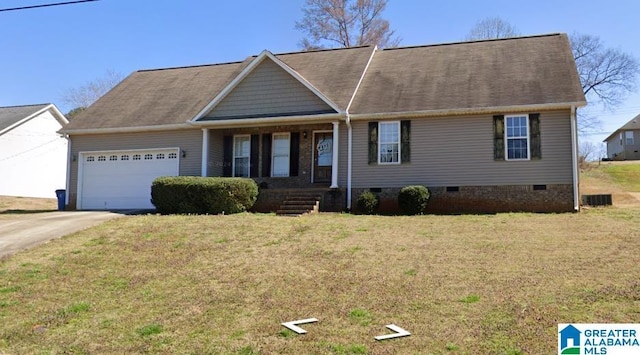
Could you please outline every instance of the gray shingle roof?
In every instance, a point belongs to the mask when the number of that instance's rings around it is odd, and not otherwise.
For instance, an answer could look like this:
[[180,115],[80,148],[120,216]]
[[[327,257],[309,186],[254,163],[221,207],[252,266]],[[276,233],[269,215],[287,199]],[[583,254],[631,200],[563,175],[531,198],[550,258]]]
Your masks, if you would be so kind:
[[13,106],[7,107],[0,107],[0,132],[20,121],[42,109],[50,105],[51,104],[38,104],[34,105]]
[[632,119],[616,130],[604,140],[603,141],[603,142],[607,142],[607,141],[618,133],[622,131],[633,130],[640,130],[640,115],[637,115]]
[[455,109],[500,107],[520,105],[570,103],[585,102],[567,36],[563,34],[551,35],[406,48],[381,50],[375,55],[351,110],[352,113],[371,113],[450,110]]
[[[520,38],[377,50],[350,110],[351,114],[372,114],[402,112],[440,111],[469,108],[486,108],[522,105],[541,105],[579,103],[585,102],[568,39],[564,33]],[[255,57],[249,57],[244,62],[142,71],[135,72],[77,117],[67,126],[68,130],[129,128],[181,124],[191,119],[216,97]],[[371,56],[372,46],[342,49],[280,54],[275,56],[295,71],[344,111]]]

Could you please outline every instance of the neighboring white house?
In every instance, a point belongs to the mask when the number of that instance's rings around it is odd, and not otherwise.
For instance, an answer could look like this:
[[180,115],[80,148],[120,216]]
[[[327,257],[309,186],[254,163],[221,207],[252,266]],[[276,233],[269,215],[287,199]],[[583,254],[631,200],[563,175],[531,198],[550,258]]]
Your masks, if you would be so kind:
[[32,197],[56,198],[55,190],[65,188],[66,184],[67,158],[67,139],[56,132],[69,122],[54,104],[39,104],[22,106],[0,107],[0,195]]

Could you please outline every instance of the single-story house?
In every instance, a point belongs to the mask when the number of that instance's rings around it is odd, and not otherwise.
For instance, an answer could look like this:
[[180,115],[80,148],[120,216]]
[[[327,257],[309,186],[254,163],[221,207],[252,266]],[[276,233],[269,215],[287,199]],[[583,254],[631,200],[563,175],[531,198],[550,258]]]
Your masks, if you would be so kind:
[[71,154],[67,208],[88,209],[151,208],[150,185],[154,177],[165,175],[228,176],[253,177],[261,188],[256,210],[273,210],[292,191],[314,191],[321,196],[321,210],[351,210],[362,192],[373,191],[381,197],[383,208],[394,209],[399,188],[417,183],[431,188],[430,212],[573,211],[579,208],[577,157],[576,109],[586,104],[566,33],[518,38],[382,49],[371,46],[277,54],[266,51],[238,62],[136,71],[78,116],[63,131],[70,138]]
[[607,149],[607,157],[612,160],[640,160],[640,114],[616,130],[603,141],[606,143]]
[[0,107],[0,195],[29,197],[56,198],[56,189],[64,189],[66,184],[68,154],[67,145],[67,140],[57,132],[68,122],[64,115],[52,104],[39,104],[22,106]]

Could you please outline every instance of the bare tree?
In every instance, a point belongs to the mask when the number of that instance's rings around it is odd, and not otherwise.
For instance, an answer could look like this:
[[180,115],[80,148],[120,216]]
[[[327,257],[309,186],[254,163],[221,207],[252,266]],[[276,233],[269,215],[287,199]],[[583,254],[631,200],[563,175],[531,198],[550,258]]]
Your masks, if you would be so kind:
[[304,14],[302,20],[296,21],[295,28],[303,32],[306,36],[298,44],[305,50],[327,48],[346,47],[366,45],[376,45],[380,47],[396,47],[401,41],[390,28],[389,22],[381,17],[382,13],[386,7],[388,0],[307,0],[302,10]]
[[[623,102],[627,95],[635,91],[637,83],[637,77],[640,71],[640,65],[637,59],[619,49],[606,48],[598,36],[573,33],[570,37],[572,51],[575,59],[583,90],[588,101],[597,106],[601,106],[611,111]],[[597,116],[590,115],[583,110],[579,115],[578,128],[581,134],[592,132],[600,129],[601,121]]]
[[81,112],[92,104],[117,84],[125,77],[121,74],[108,69],[103,77],[89,81],[81,87],[68,89],[62,96],[62,102],[73,108],[67,115],[69,119]]
[[570,36],[572,49],[580,77],[583,90],[586,96],[597,100],[605,106],[610,108],[619,105],[627,95],[636,89],[636,79],[640,69],[639,61],[629,54],[617,49],[605,48],[598,36],[574,33]]
[[[590,103],[589,108],[580,110],[578,117],[578,130],[582,135],[599,130],[601,126],[600,118],[590,113],[590,108],[601,106],[611,110],[624,101],[628,94],[636,90],[637,77],[640,72],[640,64],[637,59],[619,49],[606,48],[598,36],[574,33],[570,37],[571,47],[575,60],[583,91],[587,99]],[[499,17],[488,18],[477,23],[467,36],[467,40],[507,38],[520,35],[514,27]]]
[[602,158],[603,154],[603,146],[600,144],[594,143],[590,141],[582,140],[579,145],[579,158],[580,162],[598,161]]
[[516,28],[509,23],[503,20],[499,17],[490,17],[477,22],[475,26],[470,31],[465,38],[467,41],[478,40],[495,39],[508,38],[520,36],[520,34]]

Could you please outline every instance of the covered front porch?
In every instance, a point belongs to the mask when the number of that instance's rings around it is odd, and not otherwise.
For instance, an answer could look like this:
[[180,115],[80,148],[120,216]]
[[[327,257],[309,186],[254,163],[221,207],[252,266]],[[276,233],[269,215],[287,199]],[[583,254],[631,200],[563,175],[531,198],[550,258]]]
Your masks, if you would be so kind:
[[282,207],[287,198],[296,195],[314,195],[318,202],[321,211],[338,211],[345,208],[344,194],[338,185],[340,132],[340,121],[322,123],[281,125],[254,127],[202,128],[202,176],[249,177],[256,181],[261,190],[254,210],[262,212],[277,211]]

